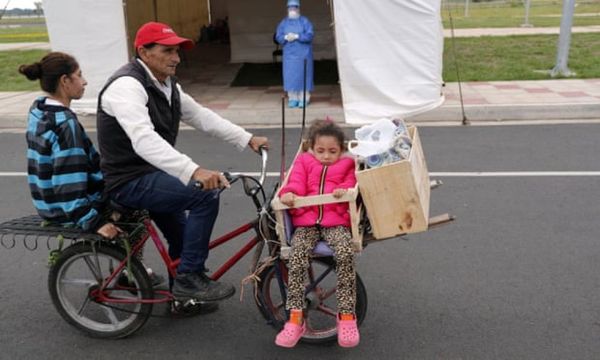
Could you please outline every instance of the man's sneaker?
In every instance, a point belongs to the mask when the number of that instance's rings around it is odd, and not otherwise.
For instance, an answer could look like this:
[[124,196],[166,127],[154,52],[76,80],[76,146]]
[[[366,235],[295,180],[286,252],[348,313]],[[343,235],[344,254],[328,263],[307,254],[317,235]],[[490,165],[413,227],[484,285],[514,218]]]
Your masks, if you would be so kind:
[[235,288],[229,284],[217,282],[211,279],[204,273],[178,273],[175,279],[173,289],[172,291],[175,298],[193,298],[204,302],[222,300],[231,297],[235,292]]

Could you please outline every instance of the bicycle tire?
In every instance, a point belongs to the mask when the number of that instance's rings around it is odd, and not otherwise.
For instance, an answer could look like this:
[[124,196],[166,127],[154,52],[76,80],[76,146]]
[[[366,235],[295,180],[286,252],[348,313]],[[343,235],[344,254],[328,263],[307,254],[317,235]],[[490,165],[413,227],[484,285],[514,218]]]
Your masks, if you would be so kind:
[[[55,265],[50,270],[48,280],[48,287],[53,304],[62,318],[70,324],[90,337],[99,338],[122,338],[132,334],[144,325],[151,314],[153,305],[149,303],[136,303],[122,304],[112,303],[102,304],[95,301],[91,295],[92,291],[100,287],[98,278],[105,279],[112,273],[113,266],[117,265],[127,257],[124,250],[114,245],[95,242],[78,242],[63,250]],[[143,265],[136,259],[132,257],[130,262],[133,284],[129,283],[126,273],[127,267],[115,278],[106,291],[114,298],[121,298],[135,300],[154,298],[151,282]],[[125,280],[125,286],[121,283]]]
[[[307,329],[301,340],[306,343],[327,343],[337,340],[336,317],[338,308],[327,304],[336,304],[335,293],[335,286],[330,286],[331,281],[335,284],[335,274],[333,270],[319,284],[319,290],[315,289],[307,294],[305,317]],[[258,294],[259,310],[271,326],[278,330],[282,329],[287,317],[276,271],[276,266],[285,266],[284,261],[279,261],[267,268],[259,275],[260,281]],[[366,289],[362,280],[357,272],[356,277],[356,298],[355,313],[359,327],[366,317],[368,302]],[[334,260],[330,257],[312,259],[309,269],[316,267],[324,267],[323,272],[334,266]],[[287,283],[283,292],[287,295]],[[320,298],[318,292],[327,295]],[[323,313],[324,309],[330,313]],[[325,309],[320,308],[325,305]]]

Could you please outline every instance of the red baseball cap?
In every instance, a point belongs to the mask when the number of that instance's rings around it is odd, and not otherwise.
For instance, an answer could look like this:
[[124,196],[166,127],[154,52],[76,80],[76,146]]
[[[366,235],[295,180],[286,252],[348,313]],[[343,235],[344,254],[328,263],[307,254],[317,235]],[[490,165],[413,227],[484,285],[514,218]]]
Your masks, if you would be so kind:
[[156,22],[148,22],[140,27],[136,34],[134,45],[136,49],[146,44],[155,43],[169,46],[176,45],[180,45],[182,49],[186,49],[187,50],[193,48],[194,42],[190,39],[179,37],[172,28],[165,24]]

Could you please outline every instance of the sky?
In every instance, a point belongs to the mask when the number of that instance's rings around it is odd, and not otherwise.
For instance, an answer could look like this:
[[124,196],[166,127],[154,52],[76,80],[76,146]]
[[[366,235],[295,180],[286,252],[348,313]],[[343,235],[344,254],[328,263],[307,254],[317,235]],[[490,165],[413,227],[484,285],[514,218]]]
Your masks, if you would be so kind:
[[[36,0],[10,0],[9,4],[8,9],[19,8],[27,9],[28,8],[32,9],[35,8],[34,3]],[[6,4],[7,4],[8,0],[0,0],[0,9],[3,9]]]

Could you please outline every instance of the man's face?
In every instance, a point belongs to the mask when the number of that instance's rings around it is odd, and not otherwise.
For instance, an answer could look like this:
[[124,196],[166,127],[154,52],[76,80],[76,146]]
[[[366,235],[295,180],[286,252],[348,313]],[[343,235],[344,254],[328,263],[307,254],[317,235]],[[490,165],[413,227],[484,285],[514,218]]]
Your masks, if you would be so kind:
[[170,76],[175,75],[177,66],[180,62],[179,52],[178,54],[179,45],[169,46],[157,44],[150,48],[139,47],[138,53],[140,57],[159,81],[163,82]]

